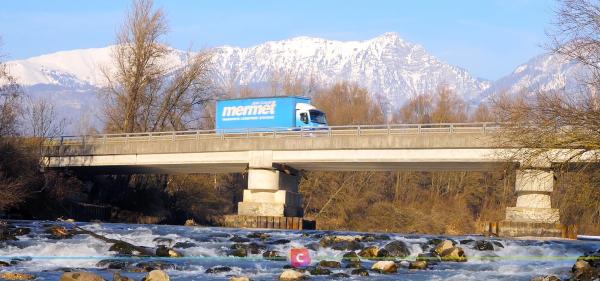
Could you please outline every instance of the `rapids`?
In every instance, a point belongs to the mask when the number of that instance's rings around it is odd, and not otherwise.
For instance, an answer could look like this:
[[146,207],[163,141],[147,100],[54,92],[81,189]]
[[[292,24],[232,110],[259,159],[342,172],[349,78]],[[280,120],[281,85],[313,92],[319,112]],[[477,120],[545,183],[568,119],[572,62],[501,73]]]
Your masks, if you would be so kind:
[[[276,250],[287,256],[293,247],[302,248],[311,242],[319,242],[321,235],[365,235],[365,233],[334,231],[304,231],[258,230],[206,227],[191,227],[167,225],[147,225],[96,223],[76,223],[81,227],[107,237],[154,249],[160,244],[172,247],[179,242],[175,249],[183,254],[184,258],[125,257],[109,250],[111,244],[85,234],[80,234],[67,239],[52,239],[43,231],[48,224],[56,225],[61,223],[41,221],[12,221],[12,225],[31,228],[31,233],[21,236],[15,241],[0,242],[0,261],[14,262],[10,267],[0,267],[0,271],[23,272],[35,274],[38,280],[58,280],[63,272],[69,270],[84,270],[96,273],[111,281],[114,270],[108,268],[99,261],[109,259],[135,263],[160,260],[173,266],[166,270],[172,280],[227,280],[232,276],[247,276],[254,280],[275,280],[290,261],[277,261],[265,260],[261,254],[266,250]],[[379,240],[363,242],[364,246],[376,245],[381,247],[393,240],[401,240],[407,244],[411,253],[405,260],[414,260],[418,254],[424,252],[423,245],[433,238],[451,239],[457,242],[465,251],[468,261],[463,263],[453,262],[442,262],[431,266],[426,270],[410,270],[402,265],[397,273],[386,275],[370,272],[370,277],[350,276],[349,280],[528,280],[537,275],[557,275],[564,280],[569,277],[570,270],[576,259],[585,252],[600,249],[600,241],[534,240],[515,240],[477,236],[439,236],[385,233],[392,240]],[[265,246],[261,253],[248,255],[242,258],[227,256],[227,250],[235,243],[229,240],[234,236],[245,237],[256,232],[267,233],[271,237],[266,239],[254,238],[249,240]],[[320,260],[340,260],[346,251],[339,251],[328,248],[319,247],[310,251],[313,266]],[[496,241],[502,244],[503,248],[496,245],[494,251],[479,251],[470,243],[465,243],[467,239]],[[206,273],[207,269],[216,266],[229,266],[231,271],[219,273]],[[142,272],[131,272],[124,270],[120,274],[139,280],[146,275]],[[333,273],[342,272],[349,274],[351,270],[343,267],[339,269],[331,269]],[[310,280],[328,280],[328,276],[311,276]],[[364,267],[370,268],[374,262],[362,259]],[[290,243],[274,243],[277,239],[288,239]]]

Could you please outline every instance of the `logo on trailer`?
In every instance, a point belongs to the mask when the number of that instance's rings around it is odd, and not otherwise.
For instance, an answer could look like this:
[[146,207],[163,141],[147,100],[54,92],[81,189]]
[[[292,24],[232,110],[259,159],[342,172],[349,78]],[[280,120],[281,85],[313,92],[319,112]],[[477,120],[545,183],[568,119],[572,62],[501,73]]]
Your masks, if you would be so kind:
[[222,112],[223,121],[248,120],[255,120],[274,119],[275,115],[276,101],[256,101],[249,105],[233,106],[229,106],[223,107]]
[[264,115],[271,115],[275,114],[276,101],[269,101],[267,102],[254,102],[250,105],[242,106],[228,106],[223,108],[222,116],[241,116]]

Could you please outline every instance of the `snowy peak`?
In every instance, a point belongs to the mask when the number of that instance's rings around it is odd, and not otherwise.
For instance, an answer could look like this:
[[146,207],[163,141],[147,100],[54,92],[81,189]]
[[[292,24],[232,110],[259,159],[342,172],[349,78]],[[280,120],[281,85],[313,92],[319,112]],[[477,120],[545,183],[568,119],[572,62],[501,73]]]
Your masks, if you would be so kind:
[[484,95],[496,94],[505,92],[510,94],[529,93],[537,91],[541,91],[564,90],[568,92],[581,91],[582,80],[588,73],[584,67],[576,62],[556,54],[544,54],[535,57],[523,64],[516,67],[513,72],[496,81],[491,88],[486,91]]
[[469,99],[475,98],[479,92],[489,87],[489,82],[475,78],[463,69],[446,64],[428,53],[422,46],[410,43],[404,40],[396,33],[387,33],[373,39],[361,41],[337,41],[303,36],[280,41],[271,41],[249,48],[221,47],[215,49],[215,63],[220,75],[219,79],[224,83],[252,84],[271,81],[276,77],[285,76],[292,79],[310,79],[323,86],[329,85],[344,80],[356,82],[370,90],[373,94],[387,97],[394,104],[398,104],[410,97],[418,94],[434,92],[442,83]]

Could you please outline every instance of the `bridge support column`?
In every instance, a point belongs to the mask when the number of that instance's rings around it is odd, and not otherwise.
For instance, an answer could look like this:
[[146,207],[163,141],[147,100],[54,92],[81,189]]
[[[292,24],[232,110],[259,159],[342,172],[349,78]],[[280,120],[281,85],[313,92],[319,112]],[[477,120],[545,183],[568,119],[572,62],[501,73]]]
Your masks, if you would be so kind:
[[303,217],[303,213],[301,196],[298,192],[298,187],[299,179],[298,172],[291,168],[278,164],[272,164],[272,151],[251,151],[250,155],[249,168],[247,173],[248,177],[248,189],[244,189],[243,201],[238,203],[238,215],[253,216]]
[[498,235],[502,236],[517,237],[529,236],[542,237],[562,237],[563,228],[559,220],[559,210],[551,207],[551,194],[553,190],[554,182],[554,172],[540,169],[525,169],[517,171],[516,176],[515,188],[518,196],[515,207],[507,207],[506,212],[506,219],[498,224]]
[[508,207],[506,211],[506,221],[546,223],[559,223],[559,210],[551,207],[551,194],[553,190],[554,180],[554,176],[552,171],[535,170],[529,169],[527,170],[518,170],[516,176],[515,188],[518,195],[517,200],[516,207]]

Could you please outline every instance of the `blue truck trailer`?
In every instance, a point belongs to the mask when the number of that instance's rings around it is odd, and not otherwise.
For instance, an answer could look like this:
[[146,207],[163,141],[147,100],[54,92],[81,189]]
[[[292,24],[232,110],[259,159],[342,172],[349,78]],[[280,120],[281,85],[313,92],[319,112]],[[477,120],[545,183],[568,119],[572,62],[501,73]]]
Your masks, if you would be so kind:
[[281,96],[279,97],[264,97],[218,100],[216,107],[216,130],[222,132],[262,131],[315,129],[327,127],[326,114],[312,106],[310,98],[295,96]]

